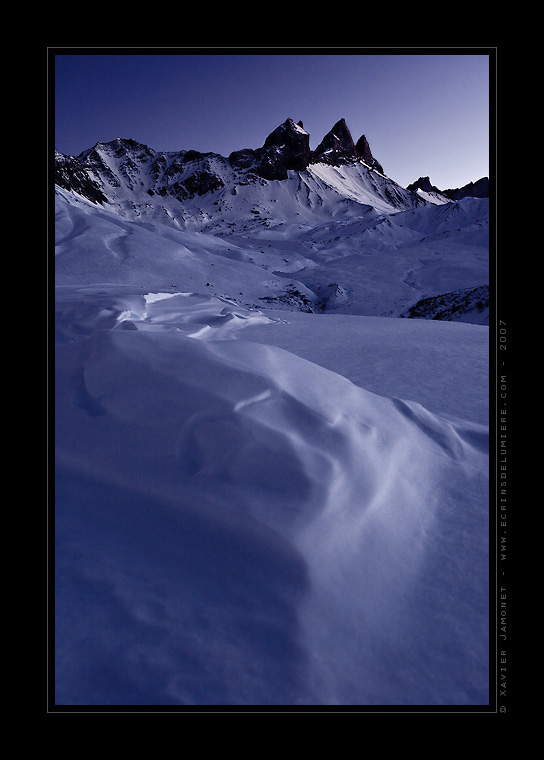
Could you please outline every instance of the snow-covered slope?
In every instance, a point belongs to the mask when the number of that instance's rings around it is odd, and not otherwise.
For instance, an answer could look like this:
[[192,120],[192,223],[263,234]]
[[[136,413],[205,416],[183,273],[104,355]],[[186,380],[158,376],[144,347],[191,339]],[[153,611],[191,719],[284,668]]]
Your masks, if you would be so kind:
[[420,197],[429,202],[434,204],[439,205],[450,202],[450,200],[441,194],[431,191],[429,192],[421,189],[417,189],[416,191]]
[[[362,212],[360,206],[373,206],[378,212],[387,213],[413,208],[426,203],[418,195],[402,188],[395,182],[358,160],[336,166],[320,163],[311,164],[301,171],[286,171],[286,180],[267,180],[251,171],[229,163],[228,159],[213,153],[203,154],[192,151],[158,153],[143,145],[130,140],[118,139],[109,143],[99,143],[75,159],[57,154],[59,186],[65,189],[81,190],[74,182],[71,186],[66,167],[74,163],[74,175],[84,173],[107,199],[105,206],[128,219],[137,220],[147,219],[180,228],[206,229],[213,225],[214,230],[256,221],[255,216],[260,215],[259,222],[269,227],[287,221],[302,222],[304,218],[314,224],[317,219],[334,216],[345,211],[342,201],[354,212]],[[301,214],[303,219],[294,219]]]
[[[57,703],[61,704],[192,705],[466,705],[487,703],[487,425],[443,413],[451,386],[457,389],[457,411],[470,418],[482,417],[486,380],[474,367],[485,367],[487,328],[468,325],[458,334],[454,324],[356,317],[348,330],[328,336],[323,324],[342,317],[299,313],[288,352],[271,344],[290,322],[287,312],[259,313],[215,297],[151,292],[132,286],[59,287],[57,295],[56,438]],[[379,364],[396,345],[413,364],[421,325],[436,348],[420,358],[427,376],[450,376],[450,384],[428,384],[422,395],[432,412],[418,401],[418,377],[407,367],[394,373],[405,397],[377,395],[320,364],[301,358],[296,354],[315,343],[326,362],[341,372],[360,362],[359,373],[381,374]],[[370,354],[363,341],[371,329],[382,354]],[[459,390],[467,387],[465,371],[474,379],[470,394],[462,398]]]
[[[317,203],[318,190],[310,191],[311,182],[296,176],[274,187],[253,188],[251,202],[240,193],[246,209],[283,208],[272,226],[264,212],[236,221],[234,209],[230,218],[225,208],[220,223],[209,222],[198,230],[191,226],[182,229],[140,217],[121,216],[108,205],[93,204],[75,194],[58,188],[56,206],[56,279],[59,284],[86,284],[104,281],[134,283],[151,287],[178,287],[228,296],[251,306],[275,303],[279,308],[297,303],[305,310],[374,315],[400,316],[419,301],[455,290],[479,287],[488,283],[488,199],[468,199],[445,206],[427,206],[393,214],[380,214],[375,207],[343,197],[328,208]],[[301,195],[306,199],[299,212],[288,213]]]
[[[357,155],[343,125],[321,147],[341,155],[337,162],[315,161],[291,170],[308,135],[300,124],[286,123],[261,150],[240,152],[232,162],[214,154],[159,154],[131,140],[97,145],[74,160],[59,155],[55,215],[55,483],[56,703],[60,705],[308,705],[486,705],[489,699],[488,434],[488,327],[450,319],[455,306],[477,293],[481,323],[488,268],[488,200],[470,198],[438,206],[399,186]],[[441,306],[449,310],[444,322],[433,318]],[[277,143],[286,131],[290,137],[285,150]]]

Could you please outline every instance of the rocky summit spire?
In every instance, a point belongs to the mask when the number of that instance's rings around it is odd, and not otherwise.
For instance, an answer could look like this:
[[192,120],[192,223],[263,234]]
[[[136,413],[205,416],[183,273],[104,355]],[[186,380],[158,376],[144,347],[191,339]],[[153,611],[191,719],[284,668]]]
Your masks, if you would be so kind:
[[357,155],[369,166],[384,175],[383,169],[377,160],[372,155],[366,136],[363,134],[357,142],[356,147]]
[[371,168],[383,174],[383,169],[372,155],[364,134],[355,145],[345,119],[341,118],[325,136],[314,152],[310,150],[309,144],[310,134],[304,129],[302,120],[297,123],[291,118],[287,118],[284,122],[274,129],[267,137],[262,148],[235,151],[229,155],[229,163],[235,169],[252,172],[267,180],[286,179],[288,170],[303,171],[311,164],[324,163],[336,166],[361,159]]
[[310,158],[309,139],[309,133],[304,130],[301,123],[297,124],[289,117],[285,122],[270,133],[266,139],[263,147],[267,149],[266,160],[272,168],[280,164],[286,170],[303,170],[307,167]]
[[345,159],[356,158],[357,154],[356,148],[351,135],[344,118],[341,118],[325,136],[322,141],[312,153],[311,160],[312,163],[320,163],[334,164]]
[[310,160],[309,133],[304,130],[301,122],[295,123],[292,118],[288,118],[268,135],[262,148],[255,150],[247,149],[230,153],[229,162],[234,168],[251,169],[264,179],[286,179],[288,170],[296,170],[301,171],[306,169]]

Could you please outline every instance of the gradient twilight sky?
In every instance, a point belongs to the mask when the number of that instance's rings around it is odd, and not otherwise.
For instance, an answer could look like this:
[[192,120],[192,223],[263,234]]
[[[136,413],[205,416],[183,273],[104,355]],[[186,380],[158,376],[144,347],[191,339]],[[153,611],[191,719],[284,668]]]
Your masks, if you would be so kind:
[[404,186],[425,175],[440,189],[455,188],[489,175],[489,55],[466,53],[431,53],[394,54],[394,48],[379,54],[327,54],[283,53],[291,48],[279,48],[277,53],[198,54],[154,52],[103,54],[98,47],[94,53],[64,54],[55,50],[55,147],[64,154],[77,155],[95,144],[119,137],[132,138],[158,151],[196,150],[228,156],[231,151],[262,146],[267,135],[288,117],[302,121],[310,136],[310,148],[314,149],[338,119],[344,117],[355,141],[365,133],[374,157],[381,163],[387,176]]

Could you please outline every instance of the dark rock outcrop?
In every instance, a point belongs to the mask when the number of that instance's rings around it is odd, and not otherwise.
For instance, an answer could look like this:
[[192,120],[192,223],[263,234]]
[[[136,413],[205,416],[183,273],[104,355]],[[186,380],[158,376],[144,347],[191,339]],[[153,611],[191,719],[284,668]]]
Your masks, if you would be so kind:
[[406,189],[413,191],[421,190],[428,193],[435,192],[433,193],[444,194],[436,186],[432,185],[428,176],[424,177],[420,177],[417,181],[408,185]]
[[[446,293],[420,300],[406,311],[401,317],[427,319],[446,321],[473,321],[480,324],[489,324],[489,285],[484,285],[474,288],[469,288]],[[466,314],[471,314],[471,319],[465,320]]]
[[180,187],[182,187],[186,194],[184,197],[192,197],[196,195],[200,196],[224,187],[224,183],[220,177],[209,171],[203,170],[199,170],[191,174],[184,180],[179,182]]
[[289,118],[268,135],[263,146],[257,150],[248,149],[232,152],[229,157],[229,162],[233,168],[242,169],[252,171],[265,179],[286,179],[288,170],[302,171],[308,166],[310,159],[309,134],[303,129],[301,121],[296,125],[293,119]]
[[228,158],[230,164],[232,168],[240,170],[248,170],[255,169],[258,159],[256,150],[250,149],[243,149],[241,150],[232,152]]
[[333,127],[325,136],[316,149],[311,155],[310,163],[324,163],[333,165],[357,158],[357,150],[348,127],[343,117]]
[[363,134],[356,143],[356,149],[358,157],[362,159],[367,165],[381,173],[384,174],[382,166],[372,155],[366,136]]
[[285,168],[291,170],[304,170],[310,161],[309,134],[301,127],[301,122],[295,124],[292,119],[288,118],[287,120],[268,135],[263,146],[267,155],[271,153],[279,155]]

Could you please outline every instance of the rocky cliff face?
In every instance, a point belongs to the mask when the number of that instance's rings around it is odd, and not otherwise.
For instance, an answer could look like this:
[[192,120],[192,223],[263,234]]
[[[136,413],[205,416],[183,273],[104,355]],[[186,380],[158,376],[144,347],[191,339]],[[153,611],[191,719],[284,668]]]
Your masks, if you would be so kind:
[[336,123],[311,156],[311,163],[324,163],[336,165],[360,159],[371,168],[383,174],[383,169],[381,165],[372,155],[368,141],[364,133],[355,144],[343,117]]
[[309,133],[304,130],[301,122],[296,123],[289,117],[285,122],[280,125],[268,135],[263,146],[257,150],[245,149],[231,153],[229,157],[229,162],[233,168],[249,170],[266,179],[273,180],[282,180],[287,178],[287,171],[291,170],[300,171],[304,170],[310,162]]
[[357,158],[357,152],[353,139],[344,119],[342,117],[325,136],[311,156],[311,163],[323,163],[335,165],[344,161]]
[[369,144],[365,135],[363,134],[356,144],[356,149],[358,157],[362,159],[367,165],[384,175],[384,171],[381,165],[372,155]]

